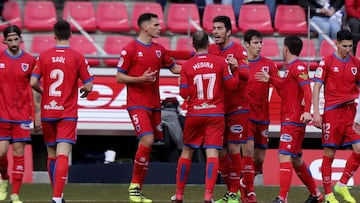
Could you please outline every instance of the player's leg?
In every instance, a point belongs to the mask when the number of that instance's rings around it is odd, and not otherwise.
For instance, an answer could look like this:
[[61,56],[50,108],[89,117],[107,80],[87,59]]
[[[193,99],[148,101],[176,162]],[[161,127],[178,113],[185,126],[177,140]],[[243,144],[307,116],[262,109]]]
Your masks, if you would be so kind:
[[184,145],[180,156],[178,162],[176,176],[176,189],[175,198],[178,202],[183,200],[185,186],[187,182],[191,166],[192,156],[194,152],[194,149],[190,147]]
[[331,180],[332,168],[331,166],[334,159],[335,154],[336,150],[335,147],[324,147],[324,152],[323,159],[321,167],[321,169],[323,184],[325,196],[325,202],[334,203],[339,203],[339,202],[335,197],[332,191],[331,184]]
[[217,178],[217,173],[219,165],[218,154],[218,150],[220,149],[212,148],[206,148],[206,158],[207,156],[206,167],[205,186],[204,198],[204,202],[211,202],[213,198],[213,193],[215,186]]
[[7,190],[9,181],[8,170],[8,163],[7,154],[9,143],[11,139],[11,128],[10,123],[8,123],[0,122],[0,173],[1,177],[0,182],[0,200],[5,200],[7,196]]
[[[250,121],[249,124],[249,130],[250,132],[251,128],[255,128],[255,130],[253,130],[253,133],[249,132],[249,136],[250,138],[252,133],[253,135],[254,139],[254,166],[255,178],[258,174],[262,174],[262,170],[264,159],[265,161],[266,150],[268,147],[269,133],[268,128],[268,124],[256,124]],[[256,127],[251,127],[251,126],[255,126]]]

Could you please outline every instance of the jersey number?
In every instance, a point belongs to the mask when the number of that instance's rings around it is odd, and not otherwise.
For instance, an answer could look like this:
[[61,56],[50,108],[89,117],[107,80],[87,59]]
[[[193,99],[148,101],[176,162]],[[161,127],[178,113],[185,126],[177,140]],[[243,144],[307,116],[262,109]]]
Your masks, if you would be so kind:
[[58,69],[55,69],[51,71],[50,76],[51,79],[55,79],[55,81],[50,85],[49,90],[49,96],[55,96],[60,97],[62,93],[62,91],[56,90],[63,82],[64,78],[64,72],[62,70]]
[[[198,99],[205,99],[205,95],[204,94],[206,90],[206,99],[213,99],[214,93],[213,95],[216,78],[216,74],[214,73],[209,73],[207,74],[201,74],[195,75],[194,80],[194,84],[196,85],[197,89],[197,95]],[[207,87],[204,87],[203,82],[204,80],[208,80],[208,83]],[[205,90],[203,89],[206,88]]]

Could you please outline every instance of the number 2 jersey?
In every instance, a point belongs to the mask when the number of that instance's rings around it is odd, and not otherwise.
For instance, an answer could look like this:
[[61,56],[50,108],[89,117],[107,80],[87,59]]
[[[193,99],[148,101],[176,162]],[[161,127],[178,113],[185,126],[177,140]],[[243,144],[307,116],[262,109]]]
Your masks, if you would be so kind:
[[29,83],[31,74],[36,62],[34,57],[22,51],[20,55],[16,56],[12,56],[7,53],[7,49],[0,52],[0,118],[0,122],[25,123],[31,123],[32,117],[32,99],[30,83]]
[[58,46],[41,53],[37,60],[36,66],[32,75],[38,78],[42,78],[42,85],[44,89],[43,91],[41,103],[41,116],[43,121],[49,121],[67,118],[77,120],[78,103],[77,105],[78,97],[78,79],[81,79],[83,84],[87,83],[93,80],[93,78],[89,70],[88,64],[84,56],[68,46]]

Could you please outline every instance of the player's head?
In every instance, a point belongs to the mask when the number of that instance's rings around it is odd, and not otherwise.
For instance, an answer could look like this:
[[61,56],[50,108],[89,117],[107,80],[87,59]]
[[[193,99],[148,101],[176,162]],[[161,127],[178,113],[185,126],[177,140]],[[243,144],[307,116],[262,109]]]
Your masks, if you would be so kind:
[[289,54],[297,56],[299,56],[301,52],[303,45],[303,43],[299,36],[286,36],[284,39],[283,55],[285,56]]
[[248,57],[252,59],[257,57],[260,53],[262,46],[262,41],[263,35],[259,31],[250,29],[251,30],[246,31],[244,35],[244,39],[245,45],[246,48],[248,53]]
[[194,47],[196,51],[201,50],[207,50],[209,43],[208,34],[206,32],[202,31],[198,31],[194,33],[192,37],[193,41],[193,47]]
[[4,41],[2,42],[6,45],[7,45],[9,51],[14,55],[15,55],[19,52],[20,48],[20,45],[22,41],[21,35],[21,31],[18,26],[14,25],[9,25],[11,26],[6,27],[3,32]]
[[60,20],[56,22],[53,27],[54,34],[57,40],[61,41],[64,40],[69,40],[69,39],[71,36],[71,29],[70,24],[66,21],[64,20]]
[[144,32],[151,36],[152,37],[158,37],[160,36],[161,28],[159,20],[157,15],[152,13],[144,13],[140,15],[138,19],[138,25],[140,29],[140,32]]
[[352,52],[353,48],[353,40],[354,38],[351,32],[347,30],[341,30],[337,32],[337,39],[336,44],[338,49],[337,52],[338,56],[339,56],[342,58],[346,58]]
[[228,43],[229,40],[230,42],[230,38],[232,27],[230,18],[226,16],[216,16],[213,20],[213,27],[212,32],[214,39],[215,43],[220,45],[224,45]]

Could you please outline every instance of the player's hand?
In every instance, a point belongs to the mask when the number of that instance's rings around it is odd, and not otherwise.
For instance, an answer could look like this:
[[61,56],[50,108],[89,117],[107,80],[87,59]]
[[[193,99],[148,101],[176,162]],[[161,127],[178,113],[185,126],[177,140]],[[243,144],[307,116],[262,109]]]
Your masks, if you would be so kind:
[[156,80],[156,75],[158,71],[159,70],[153,71],[152,72],[150,67],[149,69],[144,72],[142,76],[144,82],[155,82]]
[[308,123],[308,122],[312,121],[312,118],[310,113],[308,112],[304,112],[300,117],[300,121],[304,123]]
[[90,91],[88,91],[83,87],[81,88],[80,89],[80,98],[84,98],[87,97]]
[[314,113],[313,118],[313,125],[318,128],[321,129],[322,127],[322,116],[321,118],[320,114]]
[[38,133],[39,132],[42,130],[41,119],[40,111],[39,113],[35,113],[34,126],[34,132]]
[[356,133],[359,135],[360,135],[360,124],[355,122],[353,124],[353,129],[355,132]]
[[269,82],[270,77],[269,74],[268,74],[264,72],[258,72],[256,73],[255,74],[255,79],[260,82]]
[[226,60],[230,67],[233,72],[234,70],[234,69],[238,67],[238,63],[237,59],[232,56],[228,56],[226,59]]

